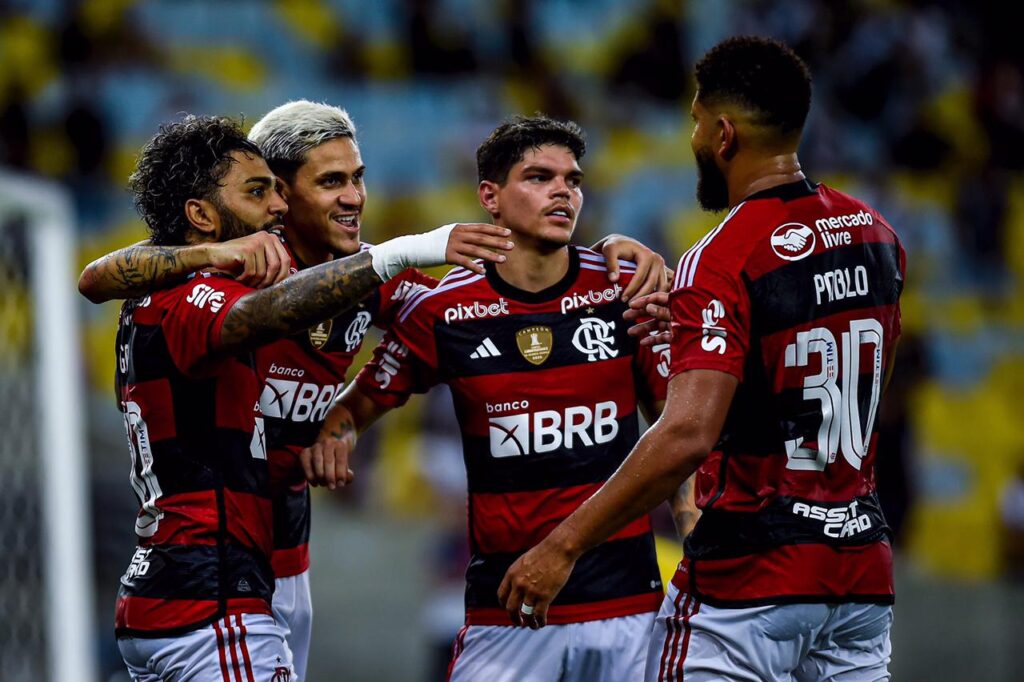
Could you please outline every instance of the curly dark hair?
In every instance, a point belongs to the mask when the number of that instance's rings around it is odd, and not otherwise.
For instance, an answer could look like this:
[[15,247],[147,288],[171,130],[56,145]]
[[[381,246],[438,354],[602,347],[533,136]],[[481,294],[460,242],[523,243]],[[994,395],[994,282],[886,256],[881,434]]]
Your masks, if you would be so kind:
[[727,102],[739,105],[758,116],[760,124],[776,130],[782,137],[801,132],[809,110],[811,98],[811,77],[807,66],[791,48],[773,39],[755,36],[739,36],[724,40],[709,50],[695,66],[699,102],[705,105]]
[[143,147],[129,182],[136,209],[147,225],[152,243],[156,245],[181,245],[187,243],[186,238],[191,228],[184,211],[185,202],[190,199],[216,200],[216,193],[231,164],[230,152],[239,151],[262,157],[259,148],[247,138],[239,123],[229,118],[187,115],[183,120],[161,126],[158,134]]
[[578,162],[586,154],[585,136],[581,128],[574,121],[560,121],[538,114],[532,117],[516,116],[507,119],[492,132],[477,150],[478,179],[504,184],[512,167],[522,159],[526,151],[548,144],[560,145],[569,149]]

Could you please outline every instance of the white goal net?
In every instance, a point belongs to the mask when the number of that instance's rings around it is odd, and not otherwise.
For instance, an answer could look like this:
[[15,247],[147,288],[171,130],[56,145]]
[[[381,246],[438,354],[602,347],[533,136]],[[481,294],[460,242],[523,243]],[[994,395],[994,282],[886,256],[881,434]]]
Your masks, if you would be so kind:
[[0,678],[8,682],[55,680],[66,682],[93,682],[96,669],[93,629],[93,590],[87,503],[88,471],[84,460],[83,413],[74,276],[74,232],[69,197],[60,187],[0,170]]

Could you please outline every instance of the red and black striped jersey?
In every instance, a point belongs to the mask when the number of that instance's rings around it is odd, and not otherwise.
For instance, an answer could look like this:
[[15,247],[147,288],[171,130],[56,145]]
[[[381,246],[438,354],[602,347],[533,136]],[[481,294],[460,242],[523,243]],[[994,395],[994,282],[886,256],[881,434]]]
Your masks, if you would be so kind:
[[697,503],[704,513],[686,544],[686,559],[675,579],[708,603],[729,606],[801,601],[892,603],[893,595],[890,534],[878,502],[874,473],[878,405],[900,331],[900,303],[906,258],[896,234],[876,210],[827,186],[802,181],[757,193],[734,208],[723,221],[680,259],[670,303],[675,339],[672,346],[672,375],[695,368],[730,372],[740,381],[718,444],[696,474]]
[[233,613],[269,613],[274,580],[269,560],[272,547],[271,508],[262,416],[259,407],[259,382],[251,353],[218,353],[219,331],[230,308],[251,289],[225,277],[201,274],[181,285],[123,304],[118,332],[116,384],[132,456],[131,483],[140,504],[135,526],[139,544],[121,583],[116,608],[117,636],[170,636],[197,628]]
[[[635,268],[622,262],[622,284],[610,285],[604,257],[582,247],[569,247],[569,270],[559,282],[541,292],[526,292],[510,285],[488,263],[486,276],[459,267],[452,270],[434,290],[419,292],[408,299],[373,358],[357,377],[361,390],[385,407],[403,404],[412,392],[421,392],[442,381],[450,386],[462,435],[469,494],[468,519],[472,557],[467,570],[466,615],[469,624],[508,625],[508,618],[495,593],[506,570],[519,555],[538,542],[599,488],[623,461],[639,437],[637,402],[663,401],[669,368],[669,348],[640,348],[627,333],[621,292]],[[658,610],[662,593],[649,518],[645,516],[581,558],[548,615],[551,623],[580,622]]]
[[[409,292],[436,285],[437,280],[414,269],[407,269],[381,286],[354,308],[306,331],[261,347],[255,353],[258,373],[262,382],[260,401],[265,423],[272,487],[274,522],[274,551],[272,560],[275,576],[281,578],[301,573],[309,569],[310,493],[298,458],[302,449],[314,443],[329,407],[344,385],[345,377],[371,325],[386,329]],[[292,252],[293,271],[305,268]],[[362,244],[363,251],[371,245]]]

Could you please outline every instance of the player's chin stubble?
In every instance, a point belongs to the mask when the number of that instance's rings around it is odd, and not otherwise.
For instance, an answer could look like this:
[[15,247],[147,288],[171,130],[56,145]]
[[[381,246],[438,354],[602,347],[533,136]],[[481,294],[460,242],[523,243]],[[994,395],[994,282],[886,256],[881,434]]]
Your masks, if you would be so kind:
[[695,152],[695,156],[698,174],[698,179],[696,192],[698,202],[705,211],[718,212],[727,209],[729,204],[728,188],[725,177],[715,163],[712,153],[706,149],[700,149]]

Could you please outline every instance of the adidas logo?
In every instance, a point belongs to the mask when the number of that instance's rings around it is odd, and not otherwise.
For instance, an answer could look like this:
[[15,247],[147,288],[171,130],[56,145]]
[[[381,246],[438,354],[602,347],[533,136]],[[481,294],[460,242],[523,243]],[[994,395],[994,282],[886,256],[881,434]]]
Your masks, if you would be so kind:
[[470,356],[470,358],[475,359],[494,357],[500,356],[501,354],[497,347],[496,347],[488,336],[476,349]]

